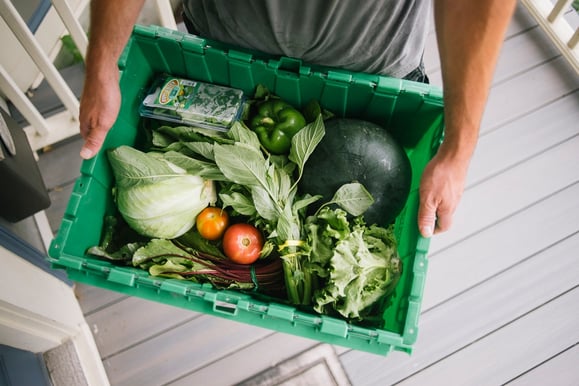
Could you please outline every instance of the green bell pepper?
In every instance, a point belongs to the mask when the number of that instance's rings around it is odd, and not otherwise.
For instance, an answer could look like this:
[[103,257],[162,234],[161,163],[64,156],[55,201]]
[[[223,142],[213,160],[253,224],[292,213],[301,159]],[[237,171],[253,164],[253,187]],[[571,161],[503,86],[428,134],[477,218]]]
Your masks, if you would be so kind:
[[257,111],[249,123],[249,127],[257,134],[261,144],[265,149],[274,154],[288,154],[291,144],[291,140],[294,135],[306,125],[306,121],[302,113],[286,102],[279,99],[270,99],[258,105]]

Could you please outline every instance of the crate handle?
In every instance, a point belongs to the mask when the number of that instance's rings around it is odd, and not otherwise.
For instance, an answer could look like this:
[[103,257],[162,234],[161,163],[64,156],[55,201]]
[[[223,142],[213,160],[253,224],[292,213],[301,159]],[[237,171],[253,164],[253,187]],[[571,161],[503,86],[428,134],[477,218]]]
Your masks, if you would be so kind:
[[213,304],[213,310],[214,312],[224,314],[230,316],[236,316],[238,311],[236,304],[218,300],[216,300]]
[[214,312],[224,314],[230,316],[236,316],[238,311],[237,304],[230,301],[230,300],[234,300],[237,298],[232,297],[225,293],[215,292],[209,292],[204,294],[204,299],[212,303],[212,307]]
[[280,57],[278,61],[272,61],[276,69],[292,73],[303,75],[307,75],[310,71],[309,67],[303,66],[302,60],[294,58],[288,57]]

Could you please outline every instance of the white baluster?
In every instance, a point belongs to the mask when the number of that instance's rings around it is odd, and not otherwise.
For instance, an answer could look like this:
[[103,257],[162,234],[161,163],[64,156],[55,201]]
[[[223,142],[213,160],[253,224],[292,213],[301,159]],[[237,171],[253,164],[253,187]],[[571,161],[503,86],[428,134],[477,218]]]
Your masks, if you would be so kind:
[[48,57],[44,52],[20,16],[15,8],[9,0],[0,0],[0,14],[16,37],[45,76],[47,81],[54,90],[56,94],[74,117],[78,117],[79,113],[79,103],[76,97]]
[[63,22],[80,52],[83,58],[87,55],[86,54],[88,43],[88,38],[79,21],[78,18],[88,2],[86,0],[82,0],[76,13],[71,9],[66,0],[52,0],[53,5]]
[[49,131],[49,127],[46,121],[10,76],[0,63],[0,89],[26,119],[39,135],[47,135]]

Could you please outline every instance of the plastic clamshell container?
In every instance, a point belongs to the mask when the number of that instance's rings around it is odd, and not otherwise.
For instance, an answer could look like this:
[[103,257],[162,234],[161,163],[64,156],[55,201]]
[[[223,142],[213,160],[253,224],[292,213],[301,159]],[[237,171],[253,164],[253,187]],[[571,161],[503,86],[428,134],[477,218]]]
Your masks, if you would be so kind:
[[233,122],[241,117],[244,108],[245,97],[243,91],[238,89],[162,74],[154,79],[150,89],[139,109],[140,116],[186,125],[192,125],[220,131],[227,131]]
[[[102,150],[93,159],[84,161],[59,230],[49,249],[49,256],[54,268],[66,270],[71,280],[159,302],[315,340],[381,355],[397,350],[410,353],[416,340],[427,267],[429,240],[421,237],[417,229],[418,185],[423,169],[436,152],[443,136],[443,108],[442,91],[437,87],[398,79],[309,65],[291,58],[270,56],[255,52],[232,48],[191,35],[154,26],[136,26],[119,62],[122,103],[118,119],[107,137]],[[251,96],[259,83],[299,108],[314,98],[338,116],[361,118],[380,124],[391,132],[408,153],[413,172],[411,190],[407,203],[395,222],[395,232],[404,269],[391,303],[382,315],[383,325],[377,329],[348,323],[341,319],[307,312],[284,304],[258,299],[250,294],[228,290],[218,290],[207,284],[153,277],[141,269],[121,266],[86,255],[85,250],[99,244],[105,215],[116,213],[111,191],[114,179],[104,151],[124,144],[139,148],[146,143],[145,135],[139,129],[139,106],[154,76],[163,73],[239,89]]]

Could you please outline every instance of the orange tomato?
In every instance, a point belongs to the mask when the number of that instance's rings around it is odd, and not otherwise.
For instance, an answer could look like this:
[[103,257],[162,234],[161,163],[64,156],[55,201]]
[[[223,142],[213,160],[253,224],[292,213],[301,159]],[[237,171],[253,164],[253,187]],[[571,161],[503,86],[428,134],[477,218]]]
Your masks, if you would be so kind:
[[207,207],[196,217],[196,226],[199,233],[202,237],[208,240],[217,240],[222,237],[229,223],[229,217],[226,211],[221,208],[215,207]]

